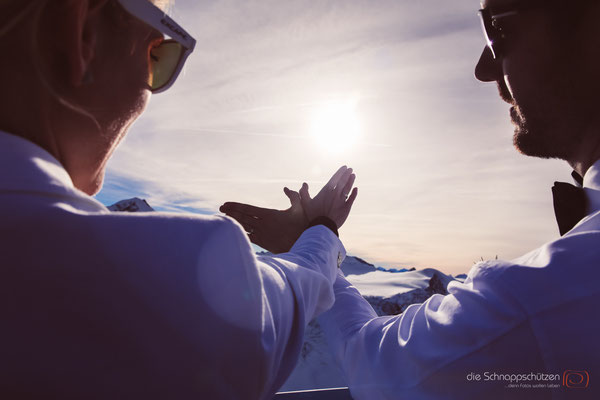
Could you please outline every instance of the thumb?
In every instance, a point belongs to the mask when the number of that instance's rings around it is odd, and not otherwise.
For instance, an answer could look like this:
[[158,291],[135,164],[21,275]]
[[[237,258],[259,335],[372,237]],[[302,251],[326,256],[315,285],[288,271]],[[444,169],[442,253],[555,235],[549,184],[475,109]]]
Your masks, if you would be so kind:
[[301,197],[301,201],[303,206],[307,205],[310,202],[311,198],[309,192],[309,188],[307,183],[303,183],[303,184],[299,192],[299,193]]
[[289,198],[291,205],[292,209],[299,207],[301,207],[301,200],[300,195],[298,192],[294,191],[291,190],[286,187],[285,186],[284,191],[285,195]]

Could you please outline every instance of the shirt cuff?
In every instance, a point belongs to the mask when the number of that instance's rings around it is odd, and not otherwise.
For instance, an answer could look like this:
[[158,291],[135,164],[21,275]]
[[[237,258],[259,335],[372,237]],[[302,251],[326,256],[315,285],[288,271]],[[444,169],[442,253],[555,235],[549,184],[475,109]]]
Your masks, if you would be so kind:
[[[331,229],[321,224],[317,224],[317,225],[310,227],[304,231],[293,246],[290,252],[296,251],[304,247],[309,243],[310,243],[317,248],[324,245],[329,247],[330,254],[334,257],[338,270],[346,257],[346,250],[343,244],[339,238]],[[332,283],[336,280],[334,275]],[[337,270],[335,274],[337,277]]]

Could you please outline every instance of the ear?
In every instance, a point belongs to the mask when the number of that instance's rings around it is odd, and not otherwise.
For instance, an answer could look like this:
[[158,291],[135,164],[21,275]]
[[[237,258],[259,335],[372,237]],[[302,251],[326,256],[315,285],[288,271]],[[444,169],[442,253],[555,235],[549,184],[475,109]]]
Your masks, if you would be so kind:
[[99,13],[108,0],[60,0],[52,3],[56,9],[54,15],[62,16],[56,21],[58,25],[56,29],[58,40],[56,44],[66,58],[66,73],[69,84],[78,87],[82,85],[86,73],[95,55],[98,32]]

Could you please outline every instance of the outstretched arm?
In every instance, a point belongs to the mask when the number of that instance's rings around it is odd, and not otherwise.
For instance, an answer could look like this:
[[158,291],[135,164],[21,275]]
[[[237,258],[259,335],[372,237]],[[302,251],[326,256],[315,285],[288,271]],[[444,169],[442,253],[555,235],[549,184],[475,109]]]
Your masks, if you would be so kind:
[[222,390],[219,396],[206,392],[202,398],[235,398],[268,400],[285,381],[295,366],[302,346],[305,327],[309,321],[332,306],[334,300],[333,285],[337,271],[338,261],[346,255],[340,240],[330,230],[320,225],[306,230],[288,253],[275,256],[256,256],[245,234],[237,223],[231,219],[223,217],[218,229],[210,236],[204,237],[196,268],[191,268],[192,277],[185,280],[198,281],[198,293],[201,300],[192,303],[201,303],[207,317],[202,319],[201,327],[211,334],[202,333],[205,339],[198,339],[198,343],[207,347],[205,360],[213,367],[204,368],[208,380],[206,386]]
[[372,307],[340,273],[334,285],[335,305],[319,318],[330,348],[343,371],[354,400],[364,400],[457,398],[464,399],[482,398],[482,392],[504,389],[498,382],[468,382],[467,377],[470,372],[484,370],[507,371],[518,369],[525,371],[537,371],[538,361],[532,352],[523,357],[520,348],[536,348],[535,339],[527,324],[522,324],[526,317],[514,301],[506,288],[497,283],[494,268],[484,266],[473,269],[464,283],[452,282],[448,285],[448,295],[435,294],[423,303],[411,305],[400,315],[378,317]]

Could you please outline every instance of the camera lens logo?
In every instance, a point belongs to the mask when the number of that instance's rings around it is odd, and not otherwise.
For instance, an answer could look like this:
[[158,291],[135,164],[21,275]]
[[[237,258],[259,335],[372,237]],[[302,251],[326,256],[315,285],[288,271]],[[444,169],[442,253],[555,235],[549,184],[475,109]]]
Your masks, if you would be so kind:
[[563,386],[570,388],[587,388],[589,384],[589,375],[587,371],[565,370],[563,376]]

